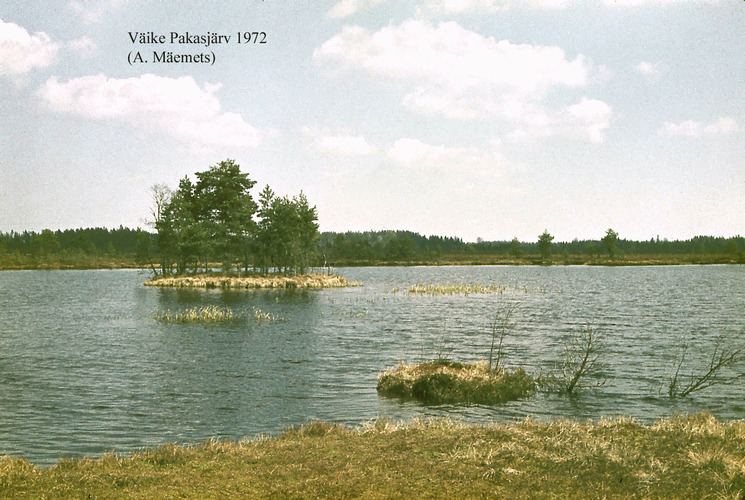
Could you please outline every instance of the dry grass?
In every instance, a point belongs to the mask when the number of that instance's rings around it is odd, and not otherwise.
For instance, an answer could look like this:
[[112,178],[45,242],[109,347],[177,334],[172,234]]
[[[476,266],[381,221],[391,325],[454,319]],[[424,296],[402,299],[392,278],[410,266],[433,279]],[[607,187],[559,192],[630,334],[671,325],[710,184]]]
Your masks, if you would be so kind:
[[547,290],[541,287],[534,287],[530,288],[526,286],[521,287],[517,286],[508,287],[504,285],[492,284],[455,284],[451,283],[447,284],[420,284],[422,283],[411,286],[408,293],[420,295],[460,295],[483,294],[502,294],[511,292],[536,293],[545,293]]
[[243,320],[243,317],[234,313],[232,309],[215,306],[203,306],[199,307],[195,307],[179,312],[173,312],[169,310],[161,313],[155,313],[150,316],[159,322],[184,324],[203,323],[215,324],[218,323],[228,323]]
[[250,320],[259,323],[269,321],[276,321],[281,319],[273,314],[257,308],[249,315],[237,314],[230,308],[214,306],[203,306],[190,308],[184,311],[178,312],[167,311],[158,313],[154,313],[150,316],[157,321],[165,323],[186,324],[198,324],[196,323],[210,324],[229,323]]
[[402,363],[394,370],[379,375],[377,390],[381,395],[406,399],[415,399],[430,404],[453,403],[497,404],[526,397],[533,393],[536,387],[535,380],[521,369],[511,373],[501,370],[490,369],[486,363],[466,364],[441,360],[415,365],[409,365]]
[[283,289],[306,288],[333,288],[355,286],[360,286],[360,283],[352,282],[343,276],[320,274],[293,276],[275,275],[243,277],[234,277],[214,275],[200,275],[175,277],[165,276],[159,276],[143,283],[147,286],[186,288],[199,288],[212,289],[216,288],[245,289]]
[[528,420],[511,424],[497,423],[486,426],[470,426],[445,420],[417,421],[404,424],[380,419],[357,429],[317,422],[289,430],[276,437],[237,442],[210,441],[193,447],[164,446],[121,458],[110,454],[99,459],[65,460],[48,469],[39,469],[20,459],[0,460],[0,498],[135,498],[532,498],[741,498],[745,490],[745,422],[718,423],[711,415],[703,414],[664,420],[646,427],[626,418],[585,423],[564,420],[545,423]]

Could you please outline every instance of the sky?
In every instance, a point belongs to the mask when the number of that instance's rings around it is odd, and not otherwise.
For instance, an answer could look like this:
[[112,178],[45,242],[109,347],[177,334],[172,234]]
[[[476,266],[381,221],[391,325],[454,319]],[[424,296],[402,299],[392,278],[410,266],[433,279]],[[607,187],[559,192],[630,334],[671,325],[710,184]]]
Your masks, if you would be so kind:
[[280,196],[303,193],[318,210],[320,231],[404,230],[465,239],[535,241],[545,229],[559,241],[601,238],[610,227],[625,239],[686,239],[699,235],[731,237],[745,233],[745,2],[734,0],[336,0],[321,1],[241,0],[178,2],[171,0],[6,0],[0,3],[0,232],[89,227],[147,227],[155,183],[176,188],[180,179],[233,158],[256,183],[254,196],[267,184]]

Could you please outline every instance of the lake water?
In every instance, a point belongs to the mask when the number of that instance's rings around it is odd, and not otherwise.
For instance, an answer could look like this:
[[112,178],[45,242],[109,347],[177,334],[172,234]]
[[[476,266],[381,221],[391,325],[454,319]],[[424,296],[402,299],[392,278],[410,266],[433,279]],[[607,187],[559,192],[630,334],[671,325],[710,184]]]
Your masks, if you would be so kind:
[[[66,457],[97,456],[108,451],[126,452],[164,443],[197,443],[213,437],[239,439],[279,430],[316,419],[355,425],[380,417],[403,419],[448,416],[470,422],[523,419],[585,418],[630,415],[645,423],[677,413],[707,411],[722,419],[745,419],[745,381],[672,400],[665,395],[664,383],[683,344],[689,343],[687,362],[700,364],[722,332],[745,338],[745,266],[681,266],[673,267],[441,267],[336,269],[339,274],[364,283],[365,287],[301,292],[156,289],[141,285],[150,275],[142,271],[0,271],[0,455],[13,455],[46,466]],[[500,302],[516,304],[518,320],[504,343],[506,364],[535,374],[552,372],[561,358],[565,338],[589,324],[605,336],[605,386],[569,397],[540,393],[529,399],[497,406],[429,406],[380,398],[376,392],[377,375],[401,361],[414,362],[443,356],[467,362],[488,358],[491,322]],[[256,308],[283,319],[258,323],[249,321],[223,326],[165,324],[151,318],[155,314],[209,304],[224,306],[250,316]],[[408,293],[409,286],[417,284],[475,283],[504,285],[503,294],[421,296]]]

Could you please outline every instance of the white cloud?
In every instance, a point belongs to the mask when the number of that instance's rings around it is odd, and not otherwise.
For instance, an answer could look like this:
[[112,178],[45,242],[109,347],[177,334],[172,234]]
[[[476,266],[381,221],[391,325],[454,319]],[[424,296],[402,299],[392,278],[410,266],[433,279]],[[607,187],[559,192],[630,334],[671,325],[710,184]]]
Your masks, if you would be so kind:
[[727,117],[721,117],[704,128],[704,133],[711,134],[727,134],[739,131],[739,127],[737,123],[734,119]]
[[630,7],[651,6],[655,6],[679,4],[711,3],[718,3],[720,0],[604,0],[604,4],[609,7]]
[[106,12],[110,11],[133,1],[134,0],[97,0],[93,2],[86,0],[81,1],[73,0],[68,3],[70,7],[84,18],[87,22],[100,22]]
[[650,81],[655,82],[660,80],[664,74],[668,71],[668,67],[662,64],[643,61],[634,66],[634,70],[645,77]]
[[[449,15],[470,12],[496,12],[504,10],[518,8],[541,9],[561,9],[573,6],[588,6],[600,4],[610,8],[618,8],[670,5],[677,4],[688,4],[701,2],[708,3],[717,3],[721,0],[424,0],[417,2],[416,11],[419,15]],[[329,17],[336,18],[344,18],[390,0],[340,0],[328,13]]]
[[101,74],[72,79],[65,83],[59,82],[56,77],[50,78],[36,93],[52,110],[97,120],[114,120],[126,123],[145,131],[168,134],[194,145],[209,146],[258,146],[264,135],[260,130],[246,123],[240,115],[222,111],[216,94],[221,85],[206,84],[201,88],[192,77],[186,76],[175,79],[148,74],[135,78],[115,79]]
[[[359,72],[378,79],[402,84],[407,90],[402,102],[407,109],[426,115],[440,115],[454,119],[500,118],[516,126],[533,125],[537,121],[546,121],[558,124],[553,130],[565,130],[572,126],[583,127],[583,133],[569,135],[589,136],[595,141],[604,126],[596,120],[588,122],[585,112],[571,107],[557,110],[547,109],[546,99],[553,90],[582,88],[590,82],[592,69],[581,54],[570,60],[560,47],[510,43],[506,40],[499,41],[465,29],[453,22],[441,23],[435,26],[422,20],[409,20],[397,26],[388,26],[374,33],[357,26],[346,27],[314,51],[314,60],[333,73]],[[595,104],[595,113],[600,116],[611,108],[600,101],[585,100]],[[599,113],[599,104],[606,108]]]
[[492,172],[504,162],[502,157],[497,151],[485,151],[472,147],[451,147],[440,145],[433,145],[427,144],[417,139],[403,138],[396,141],[388,151],[388,158],[400,165],[407,167],[414,167],[431,169],[435,168],[444,169],[451,171],[456,170],[467,171],[471,174],[482,172]]
[[526,125],[519,128],[508,136],[514,141],[522,142],[529,138],[536,137],[562,136],[599,143],[604,142],[604,132],[609,126],[613,114],[610,106],[601,100],[582,98],[582,100],[559,111],[548,114],[539,112],[530,117],[526,117]]
[[705,135],[723,135],[733,133],[739,131],[739,126],[735,120],[729,117],[720,117],[720,118],[708,124],[691,120],[687,120],[677,124],[669,122],[666,122],[658,131],[659,135],[690,137],[699,137]]
[[441,23],[435,27],[425,21],[409,20],[398,26],[388,26],[373,34],[358,26],[347,27],[314,51],[314,58],[321,63],[345,67],[380,77],[422,85],[434,92],[436,86],[460,94],[473,90],[506,92],[527,96],[541,96],[550,88],[558,85],[574,87],[585,85],[588,75],[588,68],[581,55],[569,62],[561,48],[511,43],[505,40],[499,42],[463,28],[455,22]]
[[332,7],[328,12],[328,16],[332,18],[338,19],[347,17],[378,4],[387,1],[385,0],[341,0]]
[[30,35],[26,29],[13,23],[5,22],[0,18],[0,75],[17,75],[26,73],[35,68],[41,68],[50,66],[55,62],[60,45],[52,41],[48,34],[41,32]]
[[303,135],[310,141],[312,149],[323,154],[343,156],[362,156],[372,154],[375,150],[366,140],[363,136],[359,135],[356,136],[347,134],[333,134],[327,129],[320,129],[313,127],[304,127],[302,130]]
[[69,48],[77,54],[82,57],[90,57],[94,55],[98,50],[98,46],[94,40],[88,37],[82,37],[71,41],[66,44]]
[[493,12],[516,7],[543,8],[552,9],[563,8],[572,3],[572,0],[431,0],[422,3],[418,10],[419,13],[454,14],[476,11]]

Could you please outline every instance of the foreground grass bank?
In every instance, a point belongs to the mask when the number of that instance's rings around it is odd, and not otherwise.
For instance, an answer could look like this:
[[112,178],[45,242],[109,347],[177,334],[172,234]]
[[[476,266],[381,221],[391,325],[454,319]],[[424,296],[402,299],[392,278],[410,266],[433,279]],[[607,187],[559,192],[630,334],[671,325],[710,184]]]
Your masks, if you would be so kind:
[[359,286],[359,283],[353,282],[342,276],[325,274],[279,275],[231,276],[203,274],[201,275],[179,276],[164,276],[160,275],[143,283],[147,286],[182,288],[198,288],[213,289],[217,288],[246,289],[275,289],[280,288],[284,289],[305,288],[334,288],[354,286]]
[[192,447],[164,446],[126,457],[107,455],[100,459],[67,460],[47,469],[38,469],[21,459],[0,460],[0,498],[317,498],[422,498],[538,498],[545,497],[580,498],[741,498],[745,489],[745,422],[720,423],[707,413],[664,420],[652,426],[642,426],[627,418],[583,424],[570,421],[540,423],[528,420],[519,423],[472,426],[440,420],[402,424],[381,421],[356,429],[316,422],[286,432],[276,437],[240,442],[210,442]]

